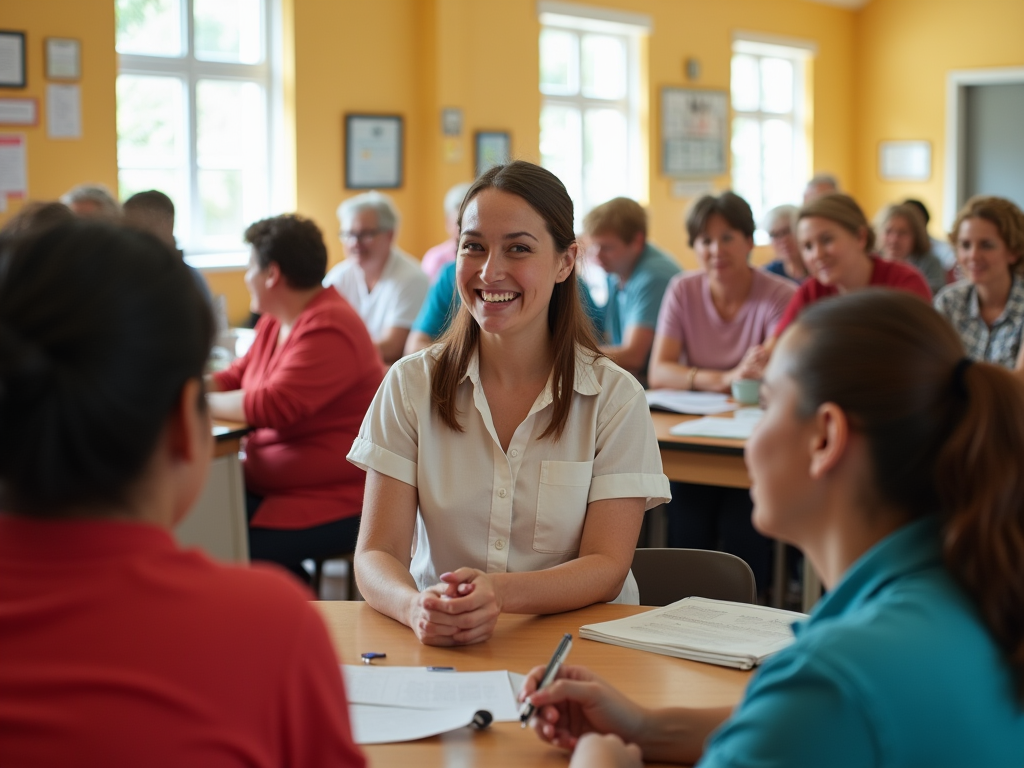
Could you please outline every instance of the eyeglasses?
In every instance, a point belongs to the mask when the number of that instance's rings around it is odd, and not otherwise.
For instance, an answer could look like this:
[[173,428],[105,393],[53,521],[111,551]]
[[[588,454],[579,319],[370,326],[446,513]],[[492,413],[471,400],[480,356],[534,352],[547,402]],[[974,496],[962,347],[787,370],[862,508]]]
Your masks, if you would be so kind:
[[788,226],[787,228],[771,231],[770,230],[769,234],[770,239],[775,240],[781,239],[787,237],[791,235],[791,230]]
[[340,231],[339,234],[340,239],[344,241],[361,241],[359,242],[370,240],[385,231],[379,228],[360,231]]

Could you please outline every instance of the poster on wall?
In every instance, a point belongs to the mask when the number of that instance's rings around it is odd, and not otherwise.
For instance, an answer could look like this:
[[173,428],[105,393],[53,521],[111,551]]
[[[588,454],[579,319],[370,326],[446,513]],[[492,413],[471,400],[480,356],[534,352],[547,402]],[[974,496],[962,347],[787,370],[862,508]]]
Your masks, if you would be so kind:
[[680,178],[717,176],[727,173],[728,122],[727,117],[727,93],[723,91],[701,90],[667,87],[662,89],[662,171],[667,176]]
[[6,211],[8,197],[23,198],[27,195],[27,161],[26,140],[24,134],[0,134],[0,212]]
[[389,189],[400,188],[403,182],[402,167],[402,140],[403,129],[401,116],[387,115],[364,115],[350,114],[345,116],[345,187],[349,189]]

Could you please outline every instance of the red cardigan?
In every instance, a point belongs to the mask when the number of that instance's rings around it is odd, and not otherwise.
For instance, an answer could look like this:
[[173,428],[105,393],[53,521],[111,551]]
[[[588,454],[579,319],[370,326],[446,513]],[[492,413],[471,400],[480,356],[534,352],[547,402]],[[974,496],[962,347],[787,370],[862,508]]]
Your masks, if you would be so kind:
[[246,440],[245,478],[247,490],[265,498],[250,524],[259,527],[298,530],[361,514],[365,473],[345,460],[384,374],[382,362],[363,322],[353,309],[334,289],[323,289],[297,319],[287,340],[278,348],[279,321],[265,314],[256,325],[256,339],[248,353],[214,378],[221,391],[245,390],[243,407],[247,422],[256,429]]
[[[872,256],[873,269],[869,284],[870,287],[888,287],[914,293],[931,305],[932,295],[927,283],[921,273],[914,267],[898,262],[888,261]],[[840,291],[834,286],[826,286],[812,278],[805,281],[793,296],[773,333],[774,337],[780,337],[785,328],[794,321],[804,308],[824,298],[838,295]]]

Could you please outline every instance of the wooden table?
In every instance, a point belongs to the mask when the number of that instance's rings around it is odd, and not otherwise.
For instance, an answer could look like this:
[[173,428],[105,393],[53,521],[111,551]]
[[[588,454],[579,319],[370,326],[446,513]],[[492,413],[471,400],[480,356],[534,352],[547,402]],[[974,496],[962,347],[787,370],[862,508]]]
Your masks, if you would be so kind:
[[[619,618],[649,610],[643,607],[602,604],[567,613],[545,616],[501,615],[494,636],[485,643],[454,649],[432,648],[419,643],[410,629],[380,614],[362,602],[327,601],[315,603],[329,629],[335,649],[344,663],[357,663],[362,651],[387,652],[386,664],[406,666],[454,666],[459,671],[507,670],[524,674],[534,666],[546,663],[563,633],[570,632],[576,637],[569,663],[588,666],[643,706],[711,706],[734,705],[740,699],[751,673],[622,648],[598,642],[578,639],[579,626]],[[518,766],[566,766],[566,754],[541,742],[531,730],[522,730],[518,723],[496,723],[482,733],[466,729],[420,741],[364,747],[374,768],[429,768],[433,766]]]
[[[691,415],[651,411],[659,446],[665,475],[673,481],[738,488],[750,488],[750,480],[744,460],[744,442],[740,440],[689,436],[677,436],[670,434],[670,428],[682,422],[698,418]],[[785,544],[776,541],[773,575],[773,604],[779,608],[786,585],[785,558]],[[813,569],[805,559],[802,606],[808,613],[821,596],[821,583]]]

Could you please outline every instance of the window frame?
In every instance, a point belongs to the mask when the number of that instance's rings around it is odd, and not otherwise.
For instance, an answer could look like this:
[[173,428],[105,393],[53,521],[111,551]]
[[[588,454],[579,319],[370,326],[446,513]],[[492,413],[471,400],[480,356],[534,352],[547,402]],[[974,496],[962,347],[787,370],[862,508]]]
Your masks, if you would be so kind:
[[[739,110],[734,105],[730,87],[730,151],[730,184],[736,188],[735,173],[737,166],[732,148],[732,137],[737,118],[751,119],[758,123],[760,136],[764,136],[764,124],[770,120],[780,120],[789,124],[793,138],[793,183],[789,193],[794,203],[798,203],[810,169],[813,149],[809,118],[812,110],[812,94],[808,88],[808,70],[818,47],[812,42],[746,32],[736,32],[733,37],[730,65],[730,80],[734,57],[739,54],[755,57],[760,74],[760,60],[768,58],[785,59],[793,65],[793,103],[790,112],[769,112],[762,110],[760,102],[757,110]],[[756,224],[755,241],[756,245],[768,245],[769,239],[761,227],[762,216],[774,206],[767,206],[765,210],[754,211]],[[763,138],[761,142],[760,170],[761,200],[767,199],[764,149]]]
[[[180,0],[183,49],[181,55],[171,56],[118,53],[118,78],[122,75],[172,77],[179,80],[184,90],[185,169],[188,193],[187,211],[176,210],[176,223],[187,213],[187,238],[180,244],[190,265],[208,270],[233,270],[248,263],[248,249],[242,244],[240,231],[238,247],[229,248],[208,247],[197,242],[195,223],[199,221],[202,214],[199,186],[197,103],[197,86],[200,80],[232,81],[259,85],[263,94],[266,147],[266,192],[262,215],[269,215],[274,209],[288,208],[286,195],[280,192],[277,180],[284,177],[286,158],[280,147],[283,130],[283,91],[281,83],[281,47],[280,42],[281,16],[280,0],[260,0],[261,44],[264,51],[260,62],[252,64],[203,60],[196,57],[194,46],[194,0]],[[119,177],[122,168],[118,162]]]

